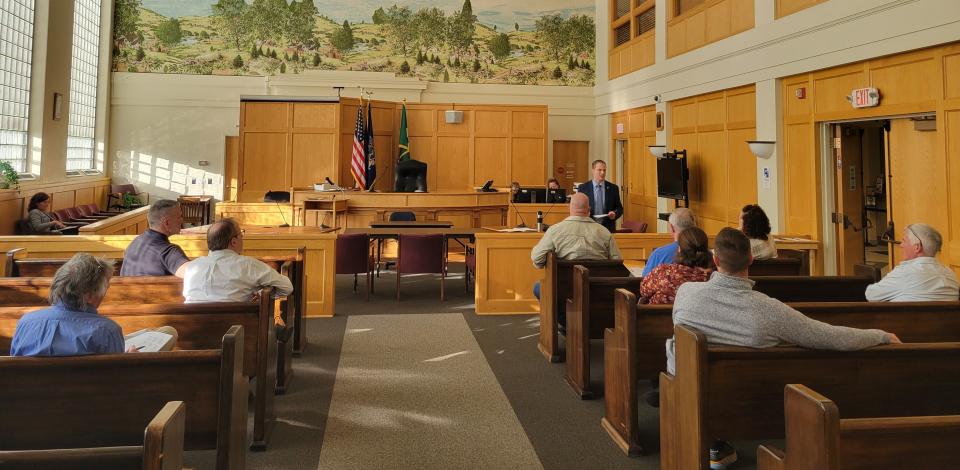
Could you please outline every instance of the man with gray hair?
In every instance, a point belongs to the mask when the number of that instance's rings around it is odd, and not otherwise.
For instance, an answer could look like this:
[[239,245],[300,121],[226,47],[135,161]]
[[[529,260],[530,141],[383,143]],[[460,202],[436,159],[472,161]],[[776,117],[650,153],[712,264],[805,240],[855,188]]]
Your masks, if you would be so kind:
[[904,229],[903,241],[894,243],[900,244],[903,261],[880,281],[867,287],[865,294],[868,301],[957,301],[960,294],[960,285],[954,272],[939,262],[935,257],[941,248],[942,238],[939,232],[930,225],[918,223],[909,225]]
[[[239,302],[250,301],[260,288],[273,287],[275,296],[286,296],[293,292],[293,286],[290,280],[260,260],[243,255],[243,231],[234,219],[227,218],[211,225],[207,233],[208,255],[200,257],[189,263],[184,276],[183,293],[186,303],[209,302]],[[278,310],[274,315],[278,338],[285,339],[293,332],[286,328]]]
[[148,211],[148,220],[149,228],[133,240],[125,251],[123,264],[121,268],[121,276],[155,276],[174,275],[183,278],[189,260],[181,248],[169,241],[169,236],[179,234],[183,222],[181,210],[178,201],[163,199],[152,203]]
[[51,307],[26,314],[18,321],[12,341],[10,356],[66,356],[105,353],[121,353],[124,349],[124,338],[120,326],[110,319],[97,314],[97,308],[106,294],[113,271],[113,261],[94,257],[86,253],[77,253],[55,273],[49,294]]
[[680,234],[685,229],[697,226],[694,216],[691,210],[687,208],[676,208],[671,214],[668,219],[668,227],[674,241],[672,243],[656,248],[651,254],[646,263],[642,272],[642,276],[646,277],[657,266],[661,264],[669,264],[673,262],[679,246],[677,241]]

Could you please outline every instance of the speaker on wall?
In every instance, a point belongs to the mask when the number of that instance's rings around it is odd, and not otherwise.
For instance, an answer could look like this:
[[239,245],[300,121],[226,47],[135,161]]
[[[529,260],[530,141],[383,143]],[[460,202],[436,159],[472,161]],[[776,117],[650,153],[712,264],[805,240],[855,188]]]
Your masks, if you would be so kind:
[[445,113],[445,122],[449,124],[459,124],[463,122],[463,111],[451,110],[446,110]]

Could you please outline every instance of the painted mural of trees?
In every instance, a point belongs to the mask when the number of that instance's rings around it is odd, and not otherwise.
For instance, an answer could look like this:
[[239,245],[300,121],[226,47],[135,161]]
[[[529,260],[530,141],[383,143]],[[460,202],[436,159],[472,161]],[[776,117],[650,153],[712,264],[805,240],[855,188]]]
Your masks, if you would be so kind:
[[139,0],[116,0],[114,7],[114,36],[116,48],[120,48],[135,43],[141,34],[138,23],[140,19],[140,12],[141,5]]
[[451,16],[447,26],[446,37],[448,46],[454,51],[458,58],[465,54],[473,43],[473,39],[475,32],[476,22],[476,18],[473,14],[470,0],[465,0],[461,11]]
[[387,27],[388,33],[395,47],[402,55],[406,56],[409,48],[416,39],[416,31],[413,27],[413,15],[409,7],[393,5],[386,11]]
[[488,47],[491,52],[497,60],[501,60],[509,56],[511,51],[511,47],[509,37],[506,33],[501,33],[490,39]]
[[183,36],[183,32],[181,28],[180,21],[176,18],[172,18],[159,25],[156,31],[156,35],[160,42],[167,46],[177,45],[181,40]]
[[246,0],[220,0],[211,7],[214,15],[214,23],[220,35],[233,43],[236,49],[240,50],[246,38],[245,16],[247,8]]
[[593,50],[595,43],[595,28],[593,18],[583,15],[574,15],[565,20],[560,14],[553,14],[544,16],[536,20],[535,25],[536,33],[550,56],[556,60],[560,60],[565,55],[575,55]]
[[334,32],[330,39],[332,45],[340,51],[345,52],[353,48],[355,41],[352,29],[348,21],[344,20],[343,25]]

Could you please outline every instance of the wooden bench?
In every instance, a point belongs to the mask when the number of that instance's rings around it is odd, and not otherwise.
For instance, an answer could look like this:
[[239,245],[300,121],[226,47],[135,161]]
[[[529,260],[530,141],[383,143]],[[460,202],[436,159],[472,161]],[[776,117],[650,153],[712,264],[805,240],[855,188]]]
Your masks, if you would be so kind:
[[[138,437],[142,437],[142,445],[104,446],[85,448],[52,449],[46,448],[46,439],[29,446],[31,450],[0,450],[0,468],[9,469],[53,470],[65,468],[78,469],[108,469],[117,468],[151,470],[181,470],[183,465],[183,456],[185,417],[185,407],[183,401],[173,401],[167,403],[137,436],[131,436],[121,441],[125,443],[135,441]],[[63,429],[56,423],[48,423],[54,432]]]
[[775,448],[762,445],[758,447],[758,470],[839,470],[889,468],[893,466],[929,469],[954,467],[956,458],[954,451],[960,440],[960,415],[840,419],[840,411],[834,402],[803,385],[786,385],[784,393],[784,407],[787,453]]
[[[795,347],[778,347],[762,349],[708,345],[703,334],[683,325],[675,328],[676,375],[662,373],[660,377],[660,419],[661,469],[707,469],[709,444],[716,438],[731,440],[778,439],[784,437],[783,389],[789,383],[804,383],[831,396],[849,417],[929,416],[958,414],[960,410],[960,343],[920,343],[885,345],[864,350],[843,352],[811,350]],[[928,329],[935,324],[923,324]]]
[[110,446],[136,446],[143,442],[143,425],[152,419],[158,409],[171,401],[183,401],[186,407],[184,446],[186,450],[216,449],[216,469],[229,470],[245,468],[245,458],[247,383],[242,374],[243,350],[242,344],[243,328],[239,325],[230,327],[222,338],[222,345],[218,349],[129,354],[112,354],[65,357],[0,357],[0,402],[7,404],[0,416],[0,450],[28,450],[42,447],[71,449]]
[[572,268],[572,297],[567,300],[566,313],[567,320],[565,349],[566,355],[566,369],[565,380],[581,398],[590,398],[594,395],[590,385],[590,339],[603,338],[604,330],[614,326],[614,291],[619,288],[638,294],[642,278],[626,276],[614,277],[592,277],[589,269],[581,265],[577,265]]
[[624,266],[623,260],[558,260],[555,253],[549,252],[546,259],[545,268],[545,276],[541,286],[540,309],[540,330],[538,348],[545,357],[551,362],[559,362],[561,358],[558,342],[558,320],[560,309],[566,307],[566,300],[570,297],[572,290],[572,268],[576,265],[581,265],[589,269],[594,276],[630,276],[629,270]]
[[[579,273],[575,266],[572,277],[572,298],[567,301],[566,374],[565,379],[578,395],[585,399],[592,398],[593,392],[590,387],[589,339],[603,339],[603,330],[614,326],[614,311],[613,292],[615,288],[631,286],[628,290],[636,294],[642,278],[632,278],[628,280],[612,281],[607,279],[589,288],[591,296],[577,300],[578,293],[586,292],[589,277],[587,273]],[[835,301],[839,300],[864,301],[863,291],[866,285],[872,283],[872,278],[860,276],[750,276],[756,283],[754,289],[785,302],[806,301]],[[672,335],[672,324],[661,319],[662,324],[652,330],[657,334]],[[670,318],[673,305],[663,306],[651,306],[653,311]],[[586,307],[585,302],[595,304],[596,308]],[[655,377],[658,369],[649,377]],[[659,311],[666,308],[666,312]]]
[[294,291],[281,301],[280,307],[285,324],[294,331],[292,336],[286,341],[279,341],[278,346],[277,381],[276,394],[284,394],[293,377],[292,358],[301,355],[306,345],[306,338],[304,318],[306,305],[305,283],[304,279],[305,247],[300,247],[296,255],[284,256],[261,257],[257,258],[266,263],[291,280]]
[[[638,380],[654,380],[666,367],[665,341],[673,335],[672,305],[636,305],[636,295],[626,290],[618,290],[615,299],[615,327],[605,330],[604,347],[604,382],[605,416],[602,421],[602,426],[627,455],[637,455],[643,450],[639,441],[638,420]],[[825,302],[821,303],[789,303],[790,306],[817,320],[836,325],[863,328],[876,328],[895,333],[905,342],[939,342],[960,341],[960,302],[912,302],[906,303]]]
[[804,271],[804,266],[803,259],[794,257],[779,257],[775,258],[762,260],[754,260],[750,266],[749,271],[751,276],[804,276],[809,275],[809,271]]
[[[52,277],[55,273],[67,260],[65,259],[42,259],[36,258],[32,259],[27,257],[27,251],[22,248],[17,248],[8,251],[6,254],[3,277]],[[114,275],[119,275],[122,265],[122,259],[115,259],[114,271]]]
[[[103,305],[158,303],[183,303],[185,299],[182,295],[183,285],[182,279],[172,276],[118,277],[111,278],[109,288],[103,301]],[[19,306],[47,306],[49,293],[53,277],[9,277],[0,279],[0,305]]]
[[[126,334],[146,328],[155,328],[161,326],[173,326],[179,334],[177,349],[208,349],[216,346],[217,338],[232,325],[242,325],[245,333],[242,344],[244,351],[242,371],[245,376],[255,380],[254,401],[254,432],[251,450],[265,450],[275,424],[274,389],[276,383],[277,345],[274,323],[272,288],[262,289],[259,303],[248,302],[200,303],[188,304],[178,303],[156,304],[132,303],[101,304],[98,313],[117,322]],[[24,314],[46,307],[34,305],[18,307],[0,307],[0,354],[8,354],[16,323]],[[43,280],[49,289],[49,278],[13,278],[0,280],[0,293],[4,292],[5,283],[16,281],[34,281],[34,288]],[[118,281],[150,279],[146,277],[114,278]],[[4,302],[4,295],[0,294],[0,302],[7,306],[12,304]],[[108,292],[108,299],[113,291],[113,285]]]

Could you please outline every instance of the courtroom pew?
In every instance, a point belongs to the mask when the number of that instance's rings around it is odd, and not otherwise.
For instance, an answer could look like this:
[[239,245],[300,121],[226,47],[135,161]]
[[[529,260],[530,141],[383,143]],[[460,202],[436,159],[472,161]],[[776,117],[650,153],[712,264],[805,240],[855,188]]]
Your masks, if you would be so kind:
[[[185,417],[185,407],[183,401],[172,401],[167,403],[147,425],[143,430],[134,430],[135,435],[123,438],[121,442],[128,443],[142,437],[142,445],[105,445],[96,447],[51,449],[47,447],[48,435],[38,442],[28,445],[29,450],[0,450],[0,469],[10,469],[53,470],[67,468],[74,470],[132,469],[153,470],[181,470],[183,466],[183,456]],[[64,430],[56,423],[48,423],[52,433]]]
[[762,260],[754,260],[751,264],[749,269],[751,276],[804,276],[810,273],[804,270],[803,259],[790,257],[779,257],[775,258]]
[[596,276],[615,276],[622,277],[629,276],[630,272],[624,265],[622,260],[558,260],[554,252],[548,252],[546,260],[544,278],[541,284],[540,311],[540,328],[538,348],[545,357],[551,362],[559,362],[562,358],[560,354],[558,340],[558,317],[560,310],[566,306],[566,300],[570,297],[572,290],[572,268],[576,265],[582,265],[589,269]]
[[[596,303],[601,313],[584,318],[584,313],[592,310],[581,306],[584,300],[576,301],[577,293],[586,290],[585,279],[582,275],[577,275],[575,266],[572,281],[574,298],[568,300],[566,349],[567,366],[565,380],[584,399],[592,398],[593,392],[590,387],[589,339],[603,339],[603,330],[614,326],[614,313],[613,290],[617,288],[609,281],[589,290],[604,299],[599,301],[588,298],[591,303]],[[785,302],[865,301],[863,293],[866,285],[872,283],[872,277],[858,276],[750,276],[755,282],[754,289]],[[661,320],[661,324],[650,327],[653,334],[665,334],[664,339],[672,335],[672,324]],[[642,306],[652,309],[652,313],[669,318],[673,305],[663,306]],[[643,350],[642,357],[661,357],[662,355]],[[622,281],[639,286],[642,278],[632,278],[636,281]],[[650,377],[654,377],[660,369],[652,369]],[[638,289],[629,289],[636,294]],[[659,348],[663,345],[649,345]],[[751,275],[754,265],[750,265]],[[584,333],[589,329],[589,337]],[[640,347],[647,347],[646,342]],[[660,368],[665,361],[660,361]]]
[[245,468],[245,458],[247,382],[242,373],[244,328],[235,324],[222,337],[222,346],[216,349],[147,353],[111,354],[65,357],[0,357],[0,402],[5,404],[0,417],[0,447],[4,450],[35,449],[41,445],[47,448],[76,448],[137,445],[143,441],[143,425],[151,420],[157,410],[170,401],[183,401],[186,407],[184,446],[186,450],[215,449],[217,470],[232,470]]
[[[6,253],[3,276],[6,277],[52,277],[55,273],[68,259],[51,259],[27,258],[27,251],[22,248],[15,248]],[[122,265],[122,259],[115,259],[114,270],[114,275],[119,275]]]
[[[603,428],[627,455],[635,455],[643,451],[639,441],[638,420],[638,381],[654,379],[666,366],[665,341],[673,335],[672,305],[637,305],[635,294],[619,289],[615,297],[615,327],[605,331],[604,348],[604,383],[605,415],[602,421]],[[905,342],[945,342],[960,341],[960,302],[905,302],[901,303],[833,302],[814,303],[789,303],[794,308],[814,319],[835,325],[862,328],[876,328],[895,333]]]
[[566,367],[565,380],[581,398],[588,399],[593,397],[593,391],[590,386],[590,339],[603,338],[605,328],[614,326],[614,293],[619,287],[638,295],[642,277],[592,277],[589,269],[581,265],[575,265],[572,270],[572,297],[567,300],[566,313],[567,320],[565,350],[566,354]]
[[871,417],[952,415],[960,413],[960,343],[919,343],[884,345],[864,350],[847,352],[809,350],[797,347],[778,347],[762,349],[713,345],[708,345],[703,334],[682,325],[675,328],[676,375],[662,373],[660,377],[660,423],[661,469],[708,469],[708,450],[713,439],[738,440],[779,439],[784,437],[783,389],[789,383],[802,383],[828,394],[850,418]]
[[[277,344],[274,323],[272,288],[261,289],[259,303],[247,302],[146,304],[139,302],[102,303],[97,313],[118,322],[125,335],[141,329],[172,326],[178,331],[178,349],[209,349],[215,347],[218,337],[232,325],[243,325],[245,334],[242,342],[244,353],[242,367],[244,375],[255,380],[254,401],[254,432],[251,450],[265,450],[275,425],[274,388],[276,384]],[[43,308],[46,304],[14,307],[0,307],[0,354],[8,354],[16,323],[25,313]],[[9,283],[33,281],[33,288],[44,282],[49,290],[49,278],[0,278],[0,305],[13,305],[5,300]],[[145,280],[163,280],[173,276],[153,277],[115,278],[110,281],[121,281],[119,285],[128,286],[123,280],[136,280],[132,285],[142,287],[141,282]],[[116,286],[112,285],[108,292],[107,299]],[[128,295],[118,295],[123,301]],[[118,294],[124,288],[117,288]]]
[[[153,276],[123,277],[118,276],[110,278],[110,286],[103,301],[104,305],[120,304],[169,303],[183,303],[184,299],[182,295],[183,283],[182,279],[174,276]],[[49,293],[53,277],[9,277],[0,279],[0,305],[17,306],[47,306]]]
[[[839,409],[833,401],[803,385],[791,384],[784,389],[784,407],[787,453],[771,446],[760,445],[757,452],[758,470],[850,470],[907,467],[925,469],[951,468],[955,466],[957,445],[960,441],[960,415],[841,419]],[[902,399],[913,399],[909,396]]]

